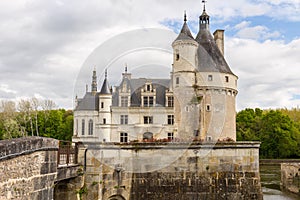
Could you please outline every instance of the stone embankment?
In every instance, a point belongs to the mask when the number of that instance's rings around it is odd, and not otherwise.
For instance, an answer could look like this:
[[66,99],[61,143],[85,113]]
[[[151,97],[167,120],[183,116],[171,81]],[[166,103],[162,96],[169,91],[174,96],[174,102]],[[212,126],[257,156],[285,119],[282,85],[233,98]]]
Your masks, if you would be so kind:
[[283,189],[297,194],[300,196],[300,163],[282,163],[281,166],[281,185]]

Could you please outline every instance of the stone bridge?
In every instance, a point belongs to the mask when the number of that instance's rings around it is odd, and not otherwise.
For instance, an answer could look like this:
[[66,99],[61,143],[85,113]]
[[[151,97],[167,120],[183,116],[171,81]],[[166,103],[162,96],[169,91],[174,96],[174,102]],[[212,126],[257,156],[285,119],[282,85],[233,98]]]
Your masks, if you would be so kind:
[[37,137],[25,137],[21,138],[0,141],[0,169],[1,173],[0,180],[0,199],[3,200],[8,199],[49,200],[54,198],[54,191],[57,185],[61,182],[79,177],[77,176],[81,174],[82,167],[77,164],[77,150],[76,145],[70,143],[64,142],[49,138]]

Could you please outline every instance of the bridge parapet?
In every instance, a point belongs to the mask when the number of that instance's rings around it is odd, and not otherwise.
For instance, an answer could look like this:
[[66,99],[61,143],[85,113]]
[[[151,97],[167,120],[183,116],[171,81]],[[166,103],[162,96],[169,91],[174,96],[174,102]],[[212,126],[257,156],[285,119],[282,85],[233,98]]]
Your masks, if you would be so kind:
[[[63,153],[64,150],[60,149],[59,142],[58,140],[50,138],[36,137],[25,137],[9,140],[4,140],[0,141],[0,169],[1,173],[0,180],[0,200],[10,199],[47,200],[53,199],[54,185],[59,182],[66,179],[75,178],[78,174],[79,165],[75,165],[75,160],[77,164],[77,152],[70,149],[75,149],[75,145],[71,145],[67,151],[67,155]],[[58,157],[68,155],[68,162],[64,165],[59,165],[57,164],[64,162]],[[60,156],[57,155],[61,152]]]
[[58,140],[52,139],[53,138],[33,137],[21,137],[23,138],[19,138],[8,140],[4,140],[0,141],[0,161],[2,161],[8,159],[15,158],[13,157],[29,154],[38,151],[45,151],[49,150],[56,151],[58,150]]

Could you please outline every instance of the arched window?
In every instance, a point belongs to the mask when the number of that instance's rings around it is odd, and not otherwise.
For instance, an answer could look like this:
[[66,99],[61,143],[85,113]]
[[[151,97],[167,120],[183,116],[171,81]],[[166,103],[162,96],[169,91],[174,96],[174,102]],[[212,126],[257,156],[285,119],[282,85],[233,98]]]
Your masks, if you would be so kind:
[[85,121],[86,120],[82,119],[82,135],[86,134],[85,133]]
[[89,121],[88,129],[88,133],[89,135],[93,135],[93,121],[91,118]]

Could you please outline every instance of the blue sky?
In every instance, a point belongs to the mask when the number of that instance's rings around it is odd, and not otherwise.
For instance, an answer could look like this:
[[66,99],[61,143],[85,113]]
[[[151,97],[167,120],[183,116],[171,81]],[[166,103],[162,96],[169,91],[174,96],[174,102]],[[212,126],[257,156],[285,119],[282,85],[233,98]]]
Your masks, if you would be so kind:
[[[42,99],[53,99],[59,107],[72,108],[75,94],[74,87],[86,60],[93,51],[110,39],[129,31],[150,28],[169,29],[178,33],[182,25],[184,9],[187,13],[189,26],[195,35],[198,31],[198,18],[202,11],[203,6],[200,0],[171,0],[167,1],[155,0],[91,0],[87,2],[78,0],[55,0],[51,1],[31,0],[2,0],[0,6],[0,100],[17,100],[24,98],[36,97]],[[225,1],[213,0],[207,0],[207,12],[211,17],[211,32],[217,29],[225,29],[225,57],[233,72],[239,76],[238,86],[237,109],[240,110],[249,107],[271,108],[296,107],[300,105],[300,13],[300,0],[229,0]],[[105,66],[97,66],[100,86],[103,79]],[[90,66],[84,75],[86,84],[90,84],[90,72],[96,66]],[[125,65],[120,63],[119,75],[116,69],[111,76],[119,77]],[[173,59],[164,55],[162,62]],[[131,60],[128,64],[129,70],[132,65]],[[120,46],[129,44],[125,41]],[[114,52],[113,48],[106,51]],[[140,55],[135,60],[142,59]],[[155,37],[156,42],[161,38]]]
[[[275,33],[275,35],[269,38],[273,40],[282,40],[287,43],[295,39],[299,38],[300,25],[300,21],[289,21],[284,17],[277,19],[267,16],[255,16],[242,18],[238,17],[237,18],[233,18],[227,21],[221,21],[221,20],[212,16],[211,19],[211,25],[210,27],[212,31],[218,29],[223,29],[227,31],[225,33],[227,37],[238,37],[238,30],[235,26],[244,22],[247,22],[250,27],[262,26],[266,27],[268,32]],[[182,20],[173,20],[169,19],[159,22],[163,25],[175,31],[173,32],[179,33],[181,29],[182,25]],[[194,19],[190,19],[188,22],[189,27],[194,34],[198,32],[198,21]],[[266,38],[259,38],[258,41],[264,41]]]

